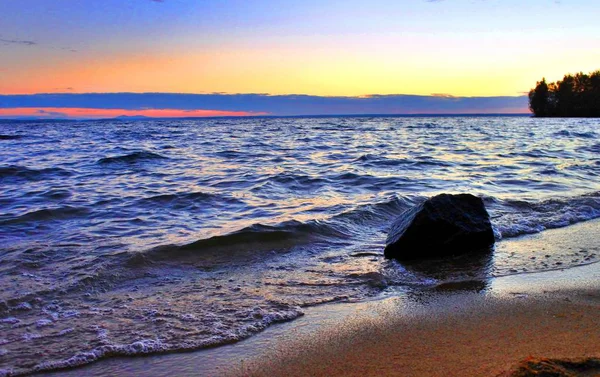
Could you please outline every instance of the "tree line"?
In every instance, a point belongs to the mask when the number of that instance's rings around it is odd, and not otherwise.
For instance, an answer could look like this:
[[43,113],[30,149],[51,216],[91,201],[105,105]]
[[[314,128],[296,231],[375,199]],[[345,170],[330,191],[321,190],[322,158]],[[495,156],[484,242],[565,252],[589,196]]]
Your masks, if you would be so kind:
[[544,77],[541,82],[537,82],[536,87],[529,92],[529,107],[535,117],[600,117],[600,70],[588,74],[578,73],[574,75],[568,74],[561,81],[553,82],[548,84]]

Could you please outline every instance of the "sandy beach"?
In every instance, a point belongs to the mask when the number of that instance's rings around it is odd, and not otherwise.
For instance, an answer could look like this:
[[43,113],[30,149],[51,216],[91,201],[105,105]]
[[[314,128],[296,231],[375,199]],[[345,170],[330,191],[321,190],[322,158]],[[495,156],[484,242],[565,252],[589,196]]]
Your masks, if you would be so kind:
[[[281,341],[276,341],[268,351],[245,362],[243,367],[228,371],[228,375],[281,376],[488,376],[511,375],[520,360],[533,357],[559,359],[600,357],[600,263],[570,269],[503,277],[492,279],[483,288],[475,282],[442,286],[430,292],[359,304],[352,313],[340,321],[333,320],[317,331],[292,335]],[[498,247],[513,248],[529,247],[532,253],[541,248],[565,247],[595,247],[599,221],[594,221],[501,243]],[[575,375],[600,376],[600,369],[596,368]]]
[[[558,358],[600,357],[600,263],[575,268],[494,278],[484,282],[467,282],[443,285],[430,290],[410,290],[402,292],[387,292],[375,300],[352,303],[336,303],[307,308],[304,316],[294,321],[273,326],[256,336],[232,345],[194,352],[146,357],[109,359],[81,368],[52,375],[112,375],[133,376],[142,373],[147,376],[174,375],[233,376],[490,376],[507,375],[520,361],[529,357]],[[534,252],[539,248],[566,247],[595,248],[600,221],[591,221],[564,228],[546,231],[540,234],[501,242],[499,248],[529,248]],[[597,376],[598,370],[593,370],[581,376]]]
[[423,306],[402,317],[395,311],[396,299],[372,304],[368,310],[378,312],[377,317],[357,314],[358,320],[351,317],[346,321],[320,331],[317,336],[299,336],[298,340],[283,343],[277,342],[272,349],[259,357],[248,361],[244,366],[230,375],[283,376],[373,376],[390,375],[413,376],[496,376],[508,371],[520,360],[529,357],[567,358],[600,356],[600,320],[598,316],[600,305],[600,295],[597,289],[569,289],[537,294],[506,292],[514,297],[482,297],[475,294],[455,294],[424,299]]

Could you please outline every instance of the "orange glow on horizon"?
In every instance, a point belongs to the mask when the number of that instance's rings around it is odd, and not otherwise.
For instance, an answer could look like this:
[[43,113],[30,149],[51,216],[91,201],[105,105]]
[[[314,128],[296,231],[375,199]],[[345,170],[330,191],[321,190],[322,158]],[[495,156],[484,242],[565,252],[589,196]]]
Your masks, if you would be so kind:
[[66,108],[41,107],[39,108],[10,108],[0,109],[0,117],[25,117],[32,116],[42,118],[91,118],[95,119],[112,118],[120,116],[136,116],[138,115],[157,118],[205,117],[236,116],[249,116],[268,115],[268,113],[260,112],[232,111],[210,110],[189,110],[167,109],[150,109],[138,110],[116,109]]
[[[188,93],[266,93],[274,95],[301,94],[324,96],[363,96],[370,93],[383,95],[394,94],[429,95],[433,93],[445,93],[455,96],[515,96],[530,89],[543,76],[550,80],[572,70],[571,61],[556,60],[541,70],[537,59],[511,60],[509,55],[499,57],[493,62],[488,61],[483,53],[477,57],[459,54],[444,62],[444,67],[440,67],[439,56],[423,52],[413,56],[398,57],[396,52],[389,52],[378,58],[378,51],[362,52],[330,49],[314,51],[308,47],[300,45],[282,50],[265,48],[255,50],[241,49],[181,52],[177,49],[152,54],[130,53],[102,56],[88,56],[70,60],[50,59],[42,66],[32,66],[27,69],[17,66],[4,70],[0,84],[0,94],[135,92]],[[578,70],[591,71],[596,65],[581,63]]]

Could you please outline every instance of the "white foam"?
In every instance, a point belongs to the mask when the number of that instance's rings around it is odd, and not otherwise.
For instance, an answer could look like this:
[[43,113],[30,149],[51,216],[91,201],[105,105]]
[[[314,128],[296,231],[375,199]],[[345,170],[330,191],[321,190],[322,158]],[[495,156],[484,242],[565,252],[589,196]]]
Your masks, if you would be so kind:
[[36,327],[39,328],[40,328],[52,325],[54,321],[46,319],[41,319],[36,322]]
[[17,305],[11,308],[13,310],[31,310],[32,308],[31,304],[30,304],[27,302],[22,302]]
[[[273,323],[290,320],[303,315],[300,307],[294,307],[283,310],[274,311],[255,306],[251,310],[238,313],[245,318],[253,320],[253,322],[231,331],[223,331],[216,335],[202,339],[182,339],[175,343],[166,343],[159,339],[141,339],[129,344],[105,344],[90,351],[82,352],[63,360],[45,361],[34,367],[33,371],[45,371],[57,369],[70,368],[87,364],[107,356],[132,356],[144,354],[158,353],[177,350],[194,350],[228,343],[246,338],[264,329]],[[106,340],[106,330],[96,325],[91,328],[97,332],[98,337]],[[175,317],[180,320],[184,318],[199,320],[196,316],[183,314]],[[74,329],[66,329],[60,333],[69,333]],[[215,320],[217,316],[208,316],[211,320]],[[210,321],[213,326],[215,323]]]
[[244,326],[235,332],[235,339],[240,340],[263,330],[271,324],[281,322],[292,320],[301,316],[304,314],[300,307],[294,307],[289,310],[285,310],[270,312],[258,307],[252,310],[248,315],[249,318],[258,319],[260,318],[260,321],[251,323]]
[[74,328],[68,328],[63,330],[58,333],[58,336],[63,336],[70,333],[74,331]]
[[68,310],[60,313],[60,317],[64,318],[68,318],[77,317],[80,315],[79,311],[73,310]]
[[33,371],[44,371],[56,369],[70,368],[87,364],[105,356],[112,355],[132,356],[134,355],[163,352],[170,349],[158,339],[143,339],[127,345],[105,345],[88,352],[82,352],[64,360],[43,362],[34,367]]
[[6,317],[8,318],[1,319],[0,322],[2,323],[15,324],[20,322],[20,320],[14,317]]
[[36,333],[25,333],[22,335],[22,339],[25,341],[30,341],[32,340],[41,338],[41,335]]
[[192,314],[187,313],[182,315],[179,318],[183,321],[185,322],[190,321],[197,321],[197,317]]
[[556,199],[538,202],[523,202],[507,201],[500,207],[490,211],[493,216],[493,225],[497,239],[514,237],[526,234],[532,234],[541,232],[547,229],[559,228],[600,217],[600,198],[595,194],[576,197]]

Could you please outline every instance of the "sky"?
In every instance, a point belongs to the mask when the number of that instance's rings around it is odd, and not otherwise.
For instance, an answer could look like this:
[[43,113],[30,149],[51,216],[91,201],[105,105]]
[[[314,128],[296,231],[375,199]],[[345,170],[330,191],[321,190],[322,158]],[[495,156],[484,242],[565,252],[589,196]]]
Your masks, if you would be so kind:
[[[524,96],[543,76],[553,82],[567,73],[600,70],[600,3],[596,0],[346,0],[342,1],[290,0],[95,0],[2,0],[0,6],[0,117],[36,116],[107,117],[118,115],[183,116],[332,114],[347,107],[332,104],[347,101],[354,113],[372,112],[374,100],[381,113],[527,112],[527,100]],[[151,101],[127,108],[112,97],[113,107],[107,108],[97,96],[86,102],[77,97],[88,93],[152,93]],[[72,102],[50,107],[39,93],[68,93]],[[185,109],[169,108],[170,94],[192,94]],[[235,106],[216,108],[215,97]],[[424,101],[432,104],[429,109],[418,104]],[[158,93],[163,93],[163,102],[155,100]],[[297,95],[312,99],[297,102]],[[248,98],[258,106],[248,106]],[[285,98],[287,106],[279,106]]]

